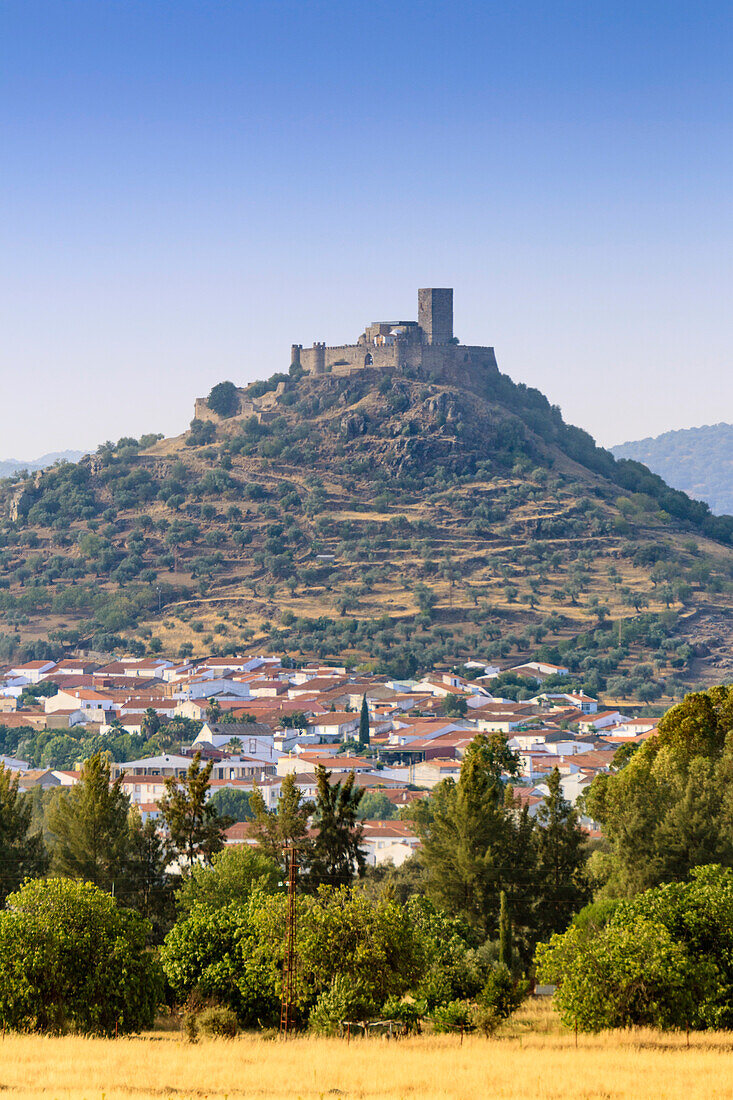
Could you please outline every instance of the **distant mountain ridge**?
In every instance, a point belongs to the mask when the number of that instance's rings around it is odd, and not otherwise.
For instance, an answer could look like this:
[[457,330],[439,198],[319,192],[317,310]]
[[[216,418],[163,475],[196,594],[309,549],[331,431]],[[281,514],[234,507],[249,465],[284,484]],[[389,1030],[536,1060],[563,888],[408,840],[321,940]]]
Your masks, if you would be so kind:
[[14,459],[0,460],[0,477],[6,477],[11,476],[21,470],[35,471],[47,468],[58,461],[78,462],[84,455],[86,451],[70,450],[56,452],[51,452],[32,460],[20,460]]
[[610,449],[616,458],[632,459],[643,463],[672,486],[683,491],[692,497],[706,502],[715,514],[733,514],[733,424],[722,422],[714,425],[669,431],[658,436],[620,444]]

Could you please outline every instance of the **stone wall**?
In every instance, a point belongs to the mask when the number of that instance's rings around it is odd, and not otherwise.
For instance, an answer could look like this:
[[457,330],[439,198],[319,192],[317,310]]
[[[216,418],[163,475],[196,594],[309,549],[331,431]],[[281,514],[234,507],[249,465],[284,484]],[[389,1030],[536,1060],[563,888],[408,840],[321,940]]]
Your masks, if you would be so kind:
[[346,374],[372,366],[377,369],[392,370],[402,367],[417,371],[420,375],[442,377],[459,385],[477,370],[498,370],[493,347],[487,347],[445,344],[419,344],[406,341],[387,346],[361,344],[326,347],[319,345],[311,349],[303,349],[300,353],[300,363],[307,374],[318,374],[324,371],[336,374]]

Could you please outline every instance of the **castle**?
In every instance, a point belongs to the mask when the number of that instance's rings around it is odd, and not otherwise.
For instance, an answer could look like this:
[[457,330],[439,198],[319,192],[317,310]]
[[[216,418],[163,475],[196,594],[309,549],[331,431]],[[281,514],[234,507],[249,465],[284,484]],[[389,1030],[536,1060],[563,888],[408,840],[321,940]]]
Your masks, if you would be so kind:
[[[493,347],[462,345],[453,334],[453,290],[449,288],[423,288],[418,291],[418,321],[383,321],[370,324],[354,344],[329,347],[318,341],[310,349],[294,343],[291,348],[291,368],[300,368],[308,375],[346,375],[366,368],[406,371],[416,378],[432,379],[463,386],[471,383],[480,384],[489,370],[499,373]],[[238,416],[269,417],[287,382],[281,381],[254,397],[244,388],[239,390]],[[220,417],[209,408],[207,397],[195,401],[194,418],[203,421],[220,421]]]
[[319,341],[306,349],[297,343],[291,346],[291,363],[309,374],[344,373],[366,367],[411,369],[421,372],[459,375],[462,365],[497,367],[493,348],[461,345],[453,334],[453,288],[424,288],[418,290],[418,321],[385,321],[371,323],[353,344],[329,347]]

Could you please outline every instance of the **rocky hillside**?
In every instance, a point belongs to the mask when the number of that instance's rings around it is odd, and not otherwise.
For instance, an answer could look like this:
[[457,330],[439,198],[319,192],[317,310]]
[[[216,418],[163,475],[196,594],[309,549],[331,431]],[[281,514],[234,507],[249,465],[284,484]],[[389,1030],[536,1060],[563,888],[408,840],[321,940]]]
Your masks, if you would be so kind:
[[733,519],[713,514],[634,462],[618,462],[577,428],[570,427],[540,393],[485,368],[458,380],[365,370],[317,376],[279,375],[241,391],[227,385],[210,404],[200,400],[190,430],[175,439],[124,439],[79,462],[0,484],[0,604],[3,656],[61,646],[187,654],[260,649],[352,661],[404,675],[427,663],[533,654],[569,663],[586,688],[639,699],[674,695],[693,682],[724,677],[730,644]]
[[714,425],[667,432],[657,437],[622,444],[611,449],[617,458],[632,459],[643,463],[673,486],[708,503],[713,512],[719,514],[733,514],[733,424],[722,423]]

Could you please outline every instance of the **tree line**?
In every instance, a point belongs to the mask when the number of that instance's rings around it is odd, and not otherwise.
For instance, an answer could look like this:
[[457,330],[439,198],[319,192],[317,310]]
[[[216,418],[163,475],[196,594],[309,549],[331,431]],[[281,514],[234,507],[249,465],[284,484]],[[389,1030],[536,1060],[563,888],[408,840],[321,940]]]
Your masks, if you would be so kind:
[[[19,793],[17,776],[0,768],[0,1017],[9,1026],[48,1029],[129,1030],[148,1025],[160,1001],[185,1007],[192,1034],[212,1010],[228,1013],[229,1026],[268,1027],[277,1024],[284,948],[284,846],[296,848],[299,866],[297,947],[300,963],[295,1020],[317,1032],[334,1033],[342,1020],[385,1014],[410,1026],[426,1015],[436,1028],[473,1027],[489,1033],[518,1005],[532,976],[558,985],[557,1004],[566,1023],[588,1030],[639,1024],[667,1027],[731,1027],[733,995],[733,821],[730,778],[733,765],[733,688],[721,687],[688,696],[660,722],[658,737],[619,749],[611,771],[593,780],[583,809],[603,826],[603,840],[590,843],[564,796],[559,771],[550,774],[547,793],[532,817],[516,782],[517,760],[501,735],[478,736],[468,748],[458,780],[446,780],[407,810],[422,848],[400,867],[367,867],[360,819],[363,795],[353,775],[340,782],[319,768],[315,799],[306,799],[291,775],[284,778],[278,806],[268,811],[261,791],[251,795],[248,845],[225,846],[223,831],[229,823],[209,797],[210,766],[195,758],[181,780],[170,780],[160,805],[167,835],[135,813],[101,753],[90,758],[77,785],[52,796],[42,831],[33,822],[33,798]],[[81,986],[69,968],[77,956],[80,936],[93,965]],[[124,1004],[111,993],[119,965]]]

